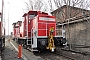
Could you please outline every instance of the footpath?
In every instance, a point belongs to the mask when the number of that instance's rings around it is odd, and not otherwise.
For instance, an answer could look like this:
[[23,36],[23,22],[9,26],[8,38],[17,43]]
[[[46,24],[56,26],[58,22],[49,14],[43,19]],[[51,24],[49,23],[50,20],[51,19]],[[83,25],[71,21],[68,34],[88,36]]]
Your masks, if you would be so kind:
[[5,43],[5,51],[4,56],[4,60],[25,60],[21,58],[22,59],[18,59],[18,53],[15,48],[14,48],[10,42],[11,41],[6,40]]

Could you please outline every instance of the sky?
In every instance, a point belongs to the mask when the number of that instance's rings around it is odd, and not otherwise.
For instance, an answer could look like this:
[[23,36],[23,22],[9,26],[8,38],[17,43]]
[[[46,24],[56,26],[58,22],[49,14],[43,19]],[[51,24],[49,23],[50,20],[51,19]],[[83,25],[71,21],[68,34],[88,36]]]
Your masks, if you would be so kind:
[[[4,0],[4,12],[5,14],[4,15],[5,19],[4,17],[5,21],[5,25],[6,31],[6,35],[10,34],[13,30],[12,25],[12,23],[19,21],[17,20],[22,20],[23,11],[22,8],[24,6],[24,2],[23,1],[25,0]],[[0,0],[0,5],[2,2],[2,0]],[[1,11],[1,4],[0,6],[0,13]],[[9,22],[9,26],[8,24]]]

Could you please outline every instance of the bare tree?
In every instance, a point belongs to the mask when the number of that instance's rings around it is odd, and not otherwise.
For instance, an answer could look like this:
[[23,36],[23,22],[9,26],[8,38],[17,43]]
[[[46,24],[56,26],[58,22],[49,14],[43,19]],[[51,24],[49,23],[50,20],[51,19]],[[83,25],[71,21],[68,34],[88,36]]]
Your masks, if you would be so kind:
[[[56,4],[54,5],[58,8],[64,5],[75,7],[78,7],[86,9],[86,8],[90,7],[90,3],[87,3],[90,1],[86,0],[47,0],[48,2],[47,4],[44,0],[45,3],[44,4],[42,0],[29,0],[29,3],[25,2],[25,6],[26,4],[25,9],[28,10],[42,10],[43,9],[45,11],[49,10],[50,13],[52,11],[56,9],[53,7],[53,4]],[[67,8],[70,9],[70,17],[73,17],[77,15],[77,13],[78,15],[81,10],[80,11],[76,11],[73,16],[71,15],[73,8]],[[68,14],[64,14],[67,16],[68,16]],[[62,12],[64,13],[63,9]],[[48,4],[49,8],[47,6]],[[55,2],[53,3],[51,2]]]
[[26,6],[22,8],[23,13],[24,13],[28,12],[30,8],[28,3],[24,1],[25,5]]
[[36,1],[34,6],[35,10],[41,10],[41,9],[43,5],[42,0],[38,0]]
[[[57,8],[61,7],[63,5],[69,5],[69,2],[67,1],[70,1],[70,6],[76,7],[74,6],[83,7],[87,7],[90,3],[87,2],[90,2],[89,0],[54,0],[55,4]],[[84,6],[81,4],[86,4]]]
[[50,6],[50,7],[51,12],[53,8],[51,0],[48,0],[48,2]]
[[25,9],[26,11],[33,10],[41,10],[41,9],[43,5],[42,0],[30,0],[27,2],[24,1],[25,5],[25,8],[22,9]]
[[[90,3],[87,2],[90,2],[89,0],[54,0],[54,2],[57,8],[61,7],[61,6],[63,6],[63,5],[72,6],[72,8],[71,7],[67,7],[67,11],[69,12],[67,14],[65,14],[67,16],[73,17],[77,15],[81,12],[81,10],[86,9],[89,7],[90,8]],[[82,8],[79,11],[78,10],[74,12],[74,15],[71,15],[72,11],[73,11],[73,7],[78,7],[78,8]],[[63,9],[62,11],[64,13]],[[70,13],[70,14],[69,13]],[[69,15],[68,15],[69,14]]]
[[[56,8],[57,7],[58,8],[62,6],[63,4],[63,0],[54,0]],[[66,4],[66,0],[64,3]]]

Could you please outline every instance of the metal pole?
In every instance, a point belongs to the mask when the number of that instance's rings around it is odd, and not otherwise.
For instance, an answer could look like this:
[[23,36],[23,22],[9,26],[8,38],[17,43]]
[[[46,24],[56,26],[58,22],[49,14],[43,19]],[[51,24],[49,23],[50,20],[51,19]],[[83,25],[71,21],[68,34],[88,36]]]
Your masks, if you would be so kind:
[[28,12],[27,15],[27,20],[26,18],[27,23],[26,28],[27,26],[27,44],[28,42]]
[[2,28],[3,20],[3,9],[4,1],[2,0],[2,7],[1,18],[1,37],[2,35],[2,30],[3,26]]
[[[69,26],[70,14],[70,0],[67,0],[67,10],[68,22],[68,40],[70,40],[70,35]],[[71,42],[70,44],[70,48],[69,48],[71,51]]]
[[[71,40],[70,37],[70,33],[69,26],[70,14],[70,0],[69,1],[68,13],[69,14],[68,17],[68,30],[69,40]],[[72,49],[71,46],[71,42],[70,45],[70,51]]]
[[10,3],[8,1],[8,35],[9,37],[7,38],[10,38],[9,33],[9,11]]
[[[2,0],[2,7],[1,18],[1,37],[3,36],[3,32],[2,34],[3,30],[3,10],[4,4],[4,0]],[[1,50],[1,59],[4,60],[4,50]],[[1,41],[3,42],[3,40]],[[2,43],[2,44],[3,44],[4,43]]]

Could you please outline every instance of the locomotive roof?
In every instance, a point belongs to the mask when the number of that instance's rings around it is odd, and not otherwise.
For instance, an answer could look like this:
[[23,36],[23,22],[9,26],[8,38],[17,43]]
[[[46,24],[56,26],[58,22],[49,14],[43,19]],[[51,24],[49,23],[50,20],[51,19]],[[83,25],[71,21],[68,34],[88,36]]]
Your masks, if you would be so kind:
[[21,22],[23,21],[19,21],[17,22]]
[[0,14],[1,16],[1,11]]
[[17,24],[16,23],[16,22],[12,24],[13,25]]
[[37,16],[38,11],[29,11],[28,14],[36,14]]
[[26,12],[22,17],[26,16],[27,14]]
[[33,14],[33,13],[37,15],[38,14],[44,14],[48,15],[49,14],[44,12],[38,11],[29,11],[28,14]]
[[[48,13],[39,11],[29,11],[29,12],[24,14],[22,17],[24,17],[28,14],[32,14],[39,15],[37,14],[42,15],[42,13],[45,17],[45,15],[49,16]],[[51,16],[51,15],[50,14],[50,16]]]

